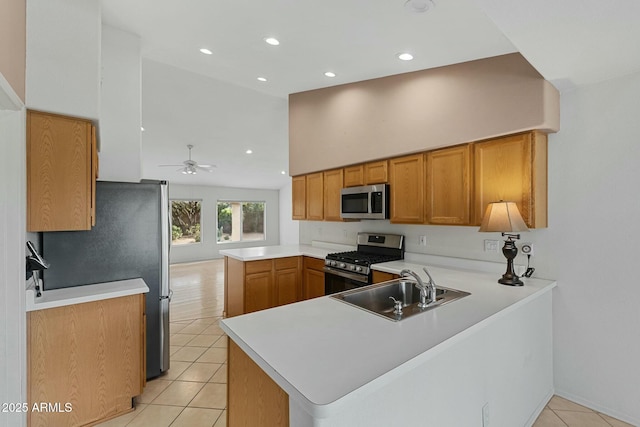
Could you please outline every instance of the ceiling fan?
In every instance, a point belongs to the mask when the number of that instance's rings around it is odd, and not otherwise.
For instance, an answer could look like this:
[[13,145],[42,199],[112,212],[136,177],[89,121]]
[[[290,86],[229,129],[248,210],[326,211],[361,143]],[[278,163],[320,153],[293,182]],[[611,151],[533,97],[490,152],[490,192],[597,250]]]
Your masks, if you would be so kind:
[[176,170],[184,174],[195,175],[199,169],[208,172],[212,172],[212,168],[216,168],[216,165],[201,164],[191,159],[191,151],[194,146],[190,144],[187,145],[189,152],[189,159],[184,161],[182,165],[159,165],[159,167],[173,167],[180,166],[180,169]]

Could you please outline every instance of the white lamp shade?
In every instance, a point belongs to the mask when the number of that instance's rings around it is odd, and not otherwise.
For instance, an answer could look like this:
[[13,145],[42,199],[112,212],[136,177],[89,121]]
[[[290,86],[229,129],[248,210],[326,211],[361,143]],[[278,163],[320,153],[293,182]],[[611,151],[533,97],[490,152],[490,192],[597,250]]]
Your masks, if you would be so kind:
[[527,231],[529,230],[524,221],[519,211],[515,202],[511,202],[500,201],[498,202],[488,203],[479,232],[502,232],[507,233],[514,232]]

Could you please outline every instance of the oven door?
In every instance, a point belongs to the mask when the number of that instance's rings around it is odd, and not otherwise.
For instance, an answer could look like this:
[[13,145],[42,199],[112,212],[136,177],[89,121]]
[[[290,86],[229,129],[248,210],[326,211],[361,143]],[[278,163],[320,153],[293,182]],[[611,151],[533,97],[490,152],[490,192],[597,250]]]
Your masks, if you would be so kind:
[[324,267],[325,275],[325,295],[328,295],[345,291],[369,285],[369,277],[365,275],[347,272],[326,266]]

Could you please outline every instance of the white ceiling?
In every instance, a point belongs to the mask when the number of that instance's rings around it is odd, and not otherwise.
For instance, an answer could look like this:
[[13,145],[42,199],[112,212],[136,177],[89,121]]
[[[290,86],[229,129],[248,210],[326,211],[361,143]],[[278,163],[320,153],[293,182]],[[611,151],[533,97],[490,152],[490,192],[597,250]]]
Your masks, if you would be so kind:
[[[145,178],[168,178],[171,182],[261,188],[281,188],[289,179],[278,172],[288,166],[286,96],[291,93],[467,61],[520,51],[543,76],[562,90],[611,78],[640,70],[640,24],[640,2],[635,0],[433,0],[429,12],[410,13],[404,6],[405,0],[339,0],[305,1],[281,0],[231,1],[191,0],[187,2],[168,0],[102,0],[103,23],[140,36],[143,56],[143,174]],[[163,176],[168,171],[157,168],[156,164],[177,163],[187,158],[187,143],[194,144],[193,158],[203,163],[216,163],[219,169],[210,174]],[[183,107],[169,111],[163,103],[171,100],[159,92],[168,84],[176,86],[172,99],[180,98]],[[397,60],[395,54],[407,51],[416,58],[408,62]],[[282,43],[277,47],[265,44],[264,37],[277,37]],[[198,50],[204,46],[214,53],[204,56]],[[324,71],[335,71],[336,78],[325,78]],[[251,157],[244,154],[246,147],[255,150]],[[267,82],[256,81],[257,76],[267,77]]]

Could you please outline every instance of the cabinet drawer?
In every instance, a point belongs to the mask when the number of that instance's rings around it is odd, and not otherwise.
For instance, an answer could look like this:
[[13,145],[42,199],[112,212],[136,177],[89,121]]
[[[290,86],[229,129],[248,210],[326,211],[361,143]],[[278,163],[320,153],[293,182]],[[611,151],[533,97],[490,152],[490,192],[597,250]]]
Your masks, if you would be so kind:
[[320,259],[311,257],[304,256],[304,268],[309,268],[317,270],[324,271],[324,267],[325,263],[324,259]]
[[278,270],[286,269],[291,268],[297,268],[298,266],[298,261],[299,257],[288,257],[284,258],[278,258],[274,259],[275,265],[275,269]]
[[249,261],[245,263],[245,274],[251,274],[261,272],[267,272],[271,271],[272,267],[272,260],[268,259],[270,260],[265,260]]

